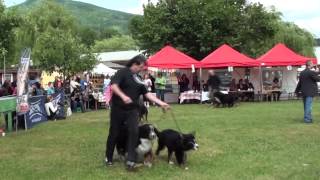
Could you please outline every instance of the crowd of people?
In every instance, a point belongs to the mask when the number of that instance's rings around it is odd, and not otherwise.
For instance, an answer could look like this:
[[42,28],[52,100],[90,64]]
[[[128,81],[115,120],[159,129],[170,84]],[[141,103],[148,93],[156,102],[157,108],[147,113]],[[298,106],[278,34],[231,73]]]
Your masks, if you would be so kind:
[[16,81],[15,81],[11,83],[9,80],[5,80],[3,84],[0,84],[0,97],[5,96],[11,96],[16,95],[16,91],[17,85]]

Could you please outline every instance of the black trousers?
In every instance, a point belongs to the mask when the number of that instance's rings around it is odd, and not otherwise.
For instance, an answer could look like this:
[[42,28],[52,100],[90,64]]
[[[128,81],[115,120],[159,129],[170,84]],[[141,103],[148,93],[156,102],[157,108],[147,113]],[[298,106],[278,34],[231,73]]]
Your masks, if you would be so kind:
[[135,149],[138,142],[138,134],[139,136],[138,127],[138,109],[130,110],[125,110],[118,107],[112,106],[111,109],[110,115],[111,119],[110,120],[110,124],[109,133],[106,146],[106,154],[105,154],[108,160],[112,162],[113,160],[113,155],[115,147],[116,146],[119,135],[123,129],[123,127],[122,129],[123,124],[126,124],[128,134],[127,141],[127,146],[128,154],[127,161],[136,162],[136,154]]

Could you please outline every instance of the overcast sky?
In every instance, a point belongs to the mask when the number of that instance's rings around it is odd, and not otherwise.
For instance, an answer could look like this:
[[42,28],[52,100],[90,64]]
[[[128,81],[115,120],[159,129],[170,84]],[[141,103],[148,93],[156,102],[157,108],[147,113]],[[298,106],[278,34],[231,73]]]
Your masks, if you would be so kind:
[[[254,2],[260,2],[268,7],[273,6],[283,14],[283,19],[287,21],[293,22],[301,27],[306,29],[313,33],[316,37],[320,38],[320,0],[248,0]],[[110,9],[118,10],[136,14],[142,14],[143,12],[142,5],[149,0],[78,0],[80,1],[89,3],[93,4]],[[15,5],[25,1],[23,0],[4,0],[5,4],[9,6]],[[150,0],[155,2],[158,0]]]

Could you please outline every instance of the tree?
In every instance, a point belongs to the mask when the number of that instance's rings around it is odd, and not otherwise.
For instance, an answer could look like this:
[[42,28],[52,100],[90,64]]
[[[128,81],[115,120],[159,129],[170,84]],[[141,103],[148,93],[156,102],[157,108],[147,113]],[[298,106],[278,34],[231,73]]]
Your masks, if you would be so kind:
[[96,60],[94,56],[85,45],[81,44],[80,38],[77,37],[77,33],[74,18],[67,13],[63,8],[51,0],[46,0],[28,14],[24,22],[24,26],[17,33],[17,37],[20,41],[22,46],[32,48],[32,58],[35,66],[38,66],[39,68],[49,72],[57,71],[67,76],[80,72],[92,69],[96,62]]
[[135,17],[131,20],[129,28],[133,37],[137,42],[138,46],[150,53],[154,53],[160,49],[165,45],[169,44],[174,46],[197,59],[201,60],[215,49],[225,43],[229,44],[236,49],[253,57],[257,57],[264,53],[275,44],[275,37],[279,29],[280,14],[274,10],[268,11],[262,4],[256,3],[249,3],[245,0],[211,1],[213,0],[161,0],[156,4],[148,3],[144,8],[144,15]]
[[99,39],[100,40],[107,39],[111,38],[115,36],[121,36],[121,33],[117,30],[113,28],[107,28],[100,30]]
[[82,28],[80,26],[80,29],[78,33],[78,35],[80,38],[82,43],[88,47],[89,47],[93,46],[95,42],[98,38],[98,33],[93,30],[90,28],[86,27]]
[[41,34],[38,40],[34,49],[34,56],[38,61],[38,65],[41,69],[45,69],[46,71],[51,72],[57,71],[65,75],[69,76],[84,71],[93,69],[96,62],[95,56],[91,53],[88,50],[84,45],[80,45],[79,40],[70,33],[62,32],[53,29]]
[[93,51],[98,53],[101,52],[102,52],[121,51],[137,49],[137,46],[134,40],[129,36],[116,36],[111,38],[98,41],[95,42],[95,46],[93,47]]
[[[21,19],[20,17],[16,15],[15,11],[6,11],[5,7],[2,0],[0,0],[0,58],[2,59],[5,54],[6,58],[8,64],[13,62],[11,61],[15,60],[13,55],[15,50],[14,45],[15,47],[15,34],[14,32],[15,28],[19,27],[20,25]],[[4,66],[2,65],[4,64],[0,63],[0,67]],[[2,53],[2,52],[6,52],[7,53]]]
[[315,57],[314,48],[316,44],[313,35],[309,32],[303,29],[302,29],[293,23],[289,23],[280,21],[278,23],[279,30],[276,34],[274,39],[273,44],[281,43],[285,43],[288,47],[292,49],[296,52],[309,57]]

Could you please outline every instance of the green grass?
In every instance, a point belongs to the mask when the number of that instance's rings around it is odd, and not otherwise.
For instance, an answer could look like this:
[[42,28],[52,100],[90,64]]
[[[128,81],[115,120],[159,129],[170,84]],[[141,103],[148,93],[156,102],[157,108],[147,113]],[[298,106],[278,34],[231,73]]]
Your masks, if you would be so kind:
[[[297,101],[274,103],[244,103],[233,109],[216,109],[210,108],[206,105],[187,105],[173,106],[173,110],[180,125],[184,132],[196,131],[200,150],[188,153],[188,164],[189,170],[184,170],[166,163],[166,152],[156,159],[155,165],[151,168],[142,168],[136,173],[130,173],[126,172],[122,163],[118,163],[113,167],[105,167],[102,162],[104,155],[105,145],[109,123],[107,111],[91,112],[84,114],[76,114],[66,121],[51,122],[42,124],[27,132],[12,133],[5,137],[0,139],[0,177],[5,180],[10,179],[120,179],[202,179],[234,180],[245,179],[267,180],[272,179],[295,179],[299,180],[320,179],[320,119],[319,102],[314,102],[314,111],[315,123],[311,125],[302,124],[302,103]],[[153,108],[150,114],[150,118],[160,129],[175,128],[174,123],[168,114],[160,119],[161,109]]]

